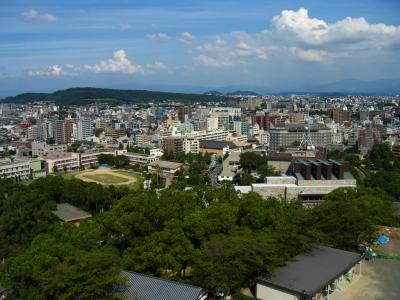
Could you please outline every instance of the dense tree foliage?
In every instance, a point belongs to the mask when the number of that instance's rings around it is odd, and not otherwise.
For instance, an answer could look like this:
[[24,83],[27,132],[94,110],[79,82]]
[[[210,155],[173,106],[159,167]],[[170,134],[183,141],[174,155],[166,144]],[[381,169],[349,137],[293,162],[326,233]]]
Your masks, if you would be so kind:
[[24,253],[7,261],[4,267],[3,282],[13,291],[13,296],[20,299],[113,299],[112,292],[116,285],[122,284],[123,280],[119,276],[118,256],[113,248],[98,248],[95,240],[91,239],[91,246],[84,248],[88,241],[76,243],[76,231],[81,233],[82,229],[78,229],[71,225],[65,225],[50,234],[42,234],[36,237]]
[[20,253],[33,239],[37,235],[48,230],[50,225],[56,221],[56,217],[52,212],[55,208],[55,202],[51,200],[43,194],[38,194],[37,190],[30,190],[23,186],[19,186],[19,190],[4,198],[1,202],[0,223],[0,257],[4,257],[15,254]]
[[111,154],[102,154],[98,155],[98,160],[99,164],[107,164],[109,166],[114,166],[115,158],[115,156]]
[[332,159],[340,161],[347,161],[353,166],[360,166],[362,162],[362,161],[358,153],[353,152],[352,149],[347,150],[345,151],[341,151],[337,149],[336,150],[332,150],[327,153],[327,157],[328,159]]
[[240,165],[244,170],[249,172],[258,170],[259,167],[265,164],[265,160],[262,156],[255,152],[244,152],[240,154]]
[[93,214],[95,214],[110,209],[114,203],[124,195],[128,193],[128,189],[125,187],[119,187],[117,188],[113,186],[105,187],[99,184],[90,182],[86,182],[76,179],[71,179],[67,180],[60,176],[49,176],[40,178],[32,182],[29,187],[48,196],[46,197],[58,203],[69,203]]
[[367,165],[374,169],[383,169],[388,170],[392,169],[399,164],[395,162],[395,158],[394,155],[391,150],[390,145],[386,143],[381,143],[379,144],[375,144],[372,149],[368,153],[365,159]]
[[[121,268],[198,285],[213,291],[232,293],[243,287],[252,286],[257,276],[269,273],[296,255],[310,250],[316,243],[353,251],[360,242],[372,241],[375,237],[377,225],[395,226],[400,224],[399,217],[395,215],[392,201],[399,193],[395,182],[386,172],[396,174],[399,181],[397,170],[386,171],[380,170],[375,174],[374,181],[367,179],[364,187],[353,189],[339,189],[327,195],[325,201],[312,208],[305,208],[299,201],[286,202],[275,199],[264,199],[256,193],[238,195],[230,184],[223,184],[219,189],[210,189],[204,185],[206,177],[202,173],[209,163],[209,158],[201,154],[182,156],[189,167],[177,173],[172,187],[163,190],[133,191],[126,189],[102,186],[77,180],[66,180],[59,176],[51,176],[36,180],[28,185],[22,185],[9,180],[0,180],[0,250],[7,262],[0,266],[0,284],[9,288],[15,298],[28,299],[106,299],[111,297],[112,287],[122,282],[118,275]],[[58,223],[52,213],[56,203],[68,202],[94,214],[93,218],[82,222],[80,227]],[[259,155],[251,160],[252,155],[246,154],[241,161],[247,172],[256,171],[258,176],[266,176],[274,172]],[[254,165],[254,159],[260,160],[260,164]]]
[[329,194],[325,202],[315,208],[313,212],[314,224],[315,228],[324,235],[323,240],[331,246],[343,249],[354,249],[360,243],[364,241],[372,241],[375,236],[377,224],[382,225],[399,225],[399,219],[394,213],[393,204],[390,199],[380,192],[369,188],[361,188],[356,190],[348,189],[339,189]]

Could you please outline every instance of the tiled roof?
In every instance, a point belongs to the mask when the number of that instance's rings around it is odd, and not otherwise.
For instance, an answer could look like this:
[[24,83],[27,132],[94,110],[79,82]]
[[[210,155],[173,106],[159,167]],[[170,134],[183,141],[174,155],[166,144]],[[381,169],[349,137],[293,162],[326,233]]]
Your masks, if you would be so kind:
[[121,271],[121,275],[127,279],[125,286],[117,295],[118,299],[131,300],[129,299],[136,300],[201,300],[206,299],[206,293],[202,288],[198,287],[175,282],[172,281],[154,277],[128,271]]

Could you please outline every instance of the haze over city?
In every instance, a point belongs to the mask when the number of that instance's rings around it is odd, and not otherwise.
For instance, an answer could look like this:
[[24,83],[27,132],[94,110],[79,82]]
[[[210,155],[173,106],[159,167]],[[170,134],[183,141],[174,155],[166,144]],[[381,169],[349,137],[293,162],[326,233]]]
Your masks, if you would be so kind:
[[[319,91],[347,91],[362,92],[362,88],[370,88],[372,93],[386,88],[392,92],[399,83],[400,51],[400,1],[394,1],[279,1],[90,1],[6,1],[0,3],[0,96],[8,96],[29,91],[48,91],[75,86],[88,86],[122,88],[137,88],[176,91],[203,92],[212,89],[254,89],[258,92]],[[375,81],[376,88],[365,82]]]

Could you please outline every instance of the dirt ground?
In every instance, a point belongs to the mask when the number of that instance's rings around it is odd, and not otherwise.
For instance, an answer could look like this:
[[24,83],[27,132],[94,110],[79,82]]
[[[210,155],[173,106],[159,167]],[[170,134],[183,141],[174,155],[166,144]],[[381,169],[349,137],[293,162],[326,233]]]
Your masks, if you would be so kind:
[[[400,260],[392,259],[380,259],[378,258],[371,261],[364,261],[362,265],[362,275],[354,281],[342,291],[335,291],[335,293],[331,295],[330,300],[379,300],[383,299],[388,300],[400,300]],[[391,239],[389,243],[385,245],[379,246],[375,249],[381,252],[391,254],[400,253],[400,240],[398,234],[400,230],[395,231],[390,234]]]
[[92,170],[80,173],[76,175],[75,174],[75,178],[83,180],[83,181],[101,183],[99,184],[108,185],[104,183],[103,182],[91,179],[87,177],[84,176],[86,175],[109,175],[122,178],[127,179],[127,181],[120,183],[116,183],[112,185],[125,185],[134,183],[137,179],[133,176],[125,175],[119,172],[115,172],[111,169],[109,168],[105,168],[107,169],[100,169]]

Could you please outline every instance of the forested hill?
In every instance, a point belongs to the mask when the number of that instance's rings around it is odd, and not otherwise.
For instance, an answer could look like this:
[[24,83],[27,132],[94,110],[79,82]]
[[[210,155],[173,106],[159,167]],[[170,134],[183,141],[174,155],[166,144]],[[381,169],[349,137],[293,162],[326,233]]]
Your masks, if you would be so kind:
[[109,103],[138,103],[157,102],[169,100],[174,101],[191,103],[192,102],[200,102],[223,101],[227,99],[226,97],[211,95],[196,94],[176,93],[141,90],[122,90],[114,89],[92,88],[85,87],[81,88],[72,88],[64,90],[60,90],[53,93],[24,93],[16,96],[4,98],[1,102],[6,103],[17,103],[22,104],[30,102],[40,101],[53,102],[57,105],[84,105],[96,102]]

